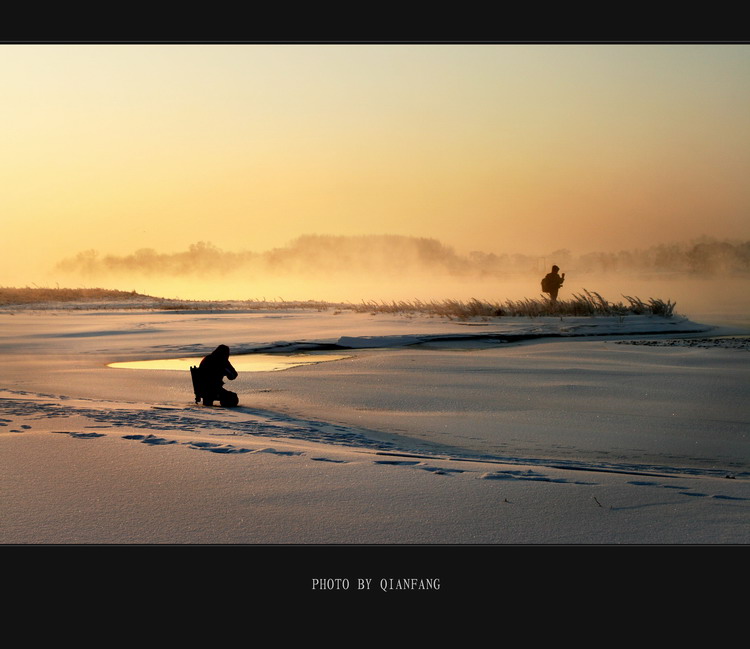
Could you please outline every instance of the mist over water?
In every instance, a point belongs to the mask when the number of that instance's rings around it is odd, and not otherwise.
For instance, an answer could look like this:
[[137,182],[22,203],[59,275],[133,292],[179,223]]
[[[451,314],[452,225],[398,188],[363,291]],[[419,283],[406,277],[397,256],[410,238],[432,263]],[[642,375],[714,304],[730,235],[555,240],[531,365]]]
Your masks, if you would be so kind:
[[210,243],[200,242],[179,253],[162,253],[147,248],[125,255],[102,254],[91,249],[59,261],[55,268],[56,281],[69,285],[99,286],[185,300],[242,300],[351,302],[432,301],[481,299],[496,302],[540,298],[540,278],[556,263],[567,276],[560,299],[589,290],[612,302],[620,302],[625,295],[647,299],[652,297],[678,303],[675,312],[693,318],[708,318],[733,323],[750,323],[750,242],[721,242],[706,238],[686,244],[662,244],[639,250],[577,254],[563,249],[540,255],[475,251],[463,254],[435,239],[386,235],[374,236],[341,236],[305,235],[284,247],[262,252],[221,250]]

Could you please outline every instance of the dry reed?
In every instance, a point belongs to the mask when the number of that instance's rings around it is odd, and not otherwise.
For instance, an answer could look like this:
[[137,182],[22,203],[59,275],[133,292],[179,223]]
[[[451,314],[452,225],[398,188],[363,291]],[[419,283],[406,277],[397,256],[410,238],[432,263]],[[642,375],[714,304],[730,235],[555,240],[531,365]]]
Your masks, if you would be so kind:
[[636,297],[624,296],[626,302],[610,303],[598,293],[586,290],[581,294],[574,294],[570,299],[553,302],[547,298],[498,301],[485,301],[474,298],[464,301],[452,299],[425,301],[420,300],[364,301],[357,304],[318,301],[250,300],[199,301],[159,298],[131,292],[94,288],[0,288],[0,306],[25,305],[52,303],[79,303],[85,306],[112,303],[125,307],[166,310],[215,309],[299,309],[325,311],[331,309],[361,312],[435,316],[463,320],[505,317],[586,316],[610,316],[647,315],[673,317],[675,303],[652,298],[646,301]]

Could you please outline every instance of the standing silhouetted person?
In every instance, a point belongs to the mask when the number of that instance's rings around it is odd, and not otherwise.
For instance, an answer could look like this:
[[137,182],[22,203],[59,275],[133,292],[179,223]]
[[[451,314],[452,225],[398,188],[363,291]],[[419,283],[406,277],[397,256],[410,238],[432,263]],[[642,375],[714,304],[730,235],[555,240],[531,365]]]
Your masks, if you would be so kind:
[[212,353],[203,358],[199,366],[201,385],[201,394],[204,405],[209,406],[213,405],[213,401],[218,400],[222,406],[229,407],[237,406],[239,402],[237,394],[224,388],[223,378],[226,377],[230,380],[234,380],[239,375],[229,361],[230,349],[225,345],[219,345]]
[[559,268],[556,264],[552,266],[552,271],[545,276],[542,280],[542,291],[549,294],[552,303],[556,303],[558,292],[564,281],[565,277],[565,272],[561,275],[558,274]]

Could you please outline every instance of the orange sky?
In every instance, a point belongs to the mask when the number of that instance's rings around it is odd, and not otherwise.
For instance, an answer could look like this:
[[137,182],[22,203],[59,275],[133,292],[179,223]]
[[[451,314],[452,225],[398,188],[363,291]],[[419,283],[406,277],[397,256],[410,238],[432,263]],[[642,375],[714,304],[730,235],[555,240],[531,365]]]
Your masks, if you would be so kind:
[[750,45],[0,45],[0,171],[4,253],[0,262],[0,286],[42,282],[56,262],[85,249],[124,255],[144,247],[172,253],[204,240],[226,250],[268,250],[304,234],[391,234],[433,237],[461,251],[545,253],[564,247],[579,253],[639,247],[702,236],[749,238],[750,102]]

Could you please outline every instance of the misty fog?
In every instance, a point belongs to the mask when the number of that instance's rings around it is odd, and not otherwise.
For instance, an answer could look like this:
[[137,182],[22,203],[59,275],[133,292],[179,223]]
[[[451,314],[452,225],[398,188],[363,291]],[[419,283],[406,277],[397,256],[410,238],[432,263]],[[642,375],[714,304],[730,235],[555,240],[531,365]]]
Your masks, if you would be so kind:
[[568,250],[556,250],[544,255],[474,251],[463,255],[436,239],[389,235],[355,236],[304,235],[285,246],[266,251],[224,251],[207,242],[194,243],[184,252],[162,253],[152,249],[142,249],[126,255],[103,254],[93,250],[82,251],[57,263],[54,276],[68,285],[95,286],[136,291],[162,297],[198,300],[314,300],[337,302],[468,299],[500,301],[541,297],[540,280],[554,263],[567,275],[560,298],[587,290],[598,292],[610,302],[619,302],[623,295],[676,301],[676,312],[693,317],[706,315],[745,322],[750,319],[750,241],[732,242],[704,238],[693,242],[660,244],[638,250],[576,254]]

